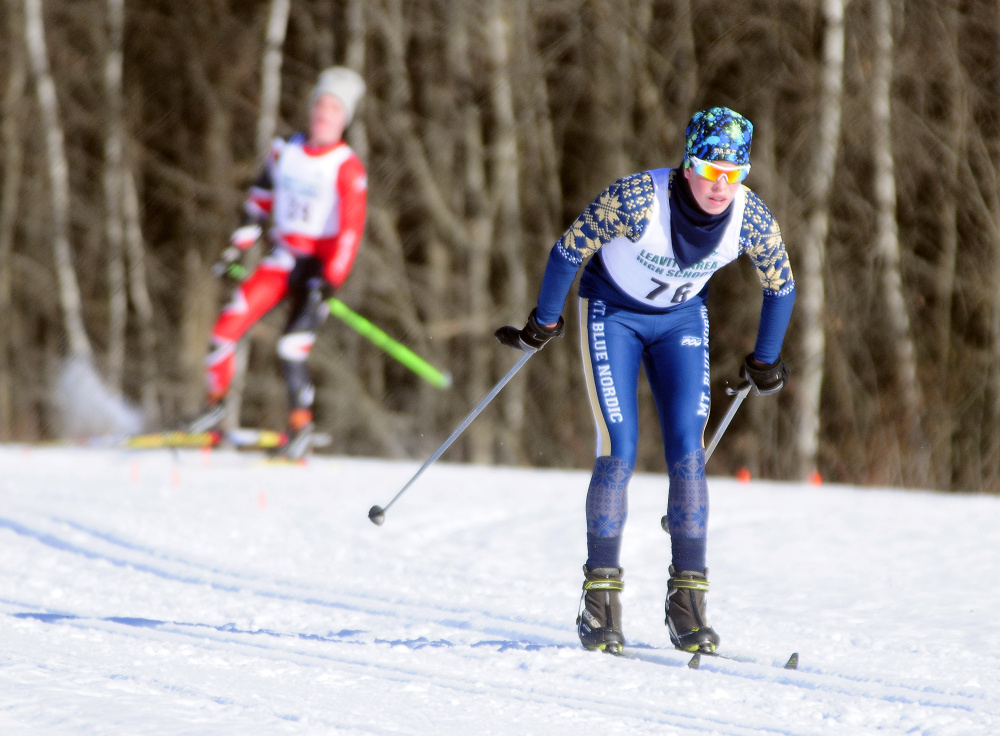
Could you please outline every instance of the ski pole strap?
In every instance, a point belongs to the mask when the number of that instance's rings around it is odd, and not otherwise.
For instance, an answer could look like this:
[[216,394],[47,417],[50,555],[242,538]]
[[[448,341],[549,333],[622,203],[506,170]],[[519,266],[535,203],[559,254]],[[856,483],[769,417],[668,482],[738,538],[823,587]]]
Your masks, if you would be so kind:
[[611,590],[622,591],[624,586],[623,581],[610,579],[597,579],[595,580],[585,580],[582,586],[584,590]]
[[336,297],[326,300],[331,314],[344,322],[353,329],[409,369],[432,385],[440,389],[445,389],[451,386],[451,377],[449,373],[438,370],[407,347],[392,338],[365,318],[353,311]]

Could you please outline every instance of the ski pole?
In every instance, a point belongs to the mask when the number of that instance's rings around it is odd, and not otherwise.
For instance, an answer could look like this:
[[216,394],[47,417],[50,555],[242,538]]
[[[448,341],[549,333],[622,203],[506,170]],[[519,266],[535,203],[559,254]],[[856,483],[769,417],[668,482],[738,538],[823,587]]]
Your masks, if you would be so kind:
[[326,300],[331,314],[340,319],[371,342],[435,387],[446,390],[451,384],[451,374],[439,371],[407,347],[392,338],[365,318],[353,311],[337,298],[333,297]]
[[723,417],[712,438],[705,452],[705,463],[711,456],[739,407],[748,394],[752,385],[748,382],[744,382],[734,388],[730,387],[726,389],[726,393],[734,397],[726,413]]
[[376,525],[382,525],[387,511],[396,501],[417,479],[429,466],[439,458],[513,377],[536,351],[531,351],[524,354],[517,362],[465,419],[461,424],[419,469],[392,499],[383,507],[376,505],[372,506],[368,515],[369,519]]
[[[445,389],[451,386],[451,375],[447,372],[441,372],[419,356],[410,349],[392,338],[365,318],[353,311],[337,298],[332,297],[327,300],[329,313],[343,321],[360,334],[368,339],[392,357],[437,388]],[[213,271],[217,277],[225,276],[236,282],[244,281],[248,274],[248,269],[240,263],[231,263],[227,265],[217,264]]]

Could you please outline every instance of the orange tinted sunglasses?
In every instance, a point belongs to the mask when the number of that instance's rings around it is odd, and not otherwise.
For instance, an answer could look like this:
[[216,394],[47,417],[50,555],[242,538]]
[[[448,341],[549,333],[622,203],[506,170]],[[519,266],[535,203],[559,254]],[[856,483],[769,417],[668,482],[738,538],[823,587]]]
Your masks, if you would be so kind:
[[742,182],[749,174],[750,164],[740,165],[704,161],[693,156],[688,156],[689,160],[695,173],[714,182],[724,177],[729,184]]

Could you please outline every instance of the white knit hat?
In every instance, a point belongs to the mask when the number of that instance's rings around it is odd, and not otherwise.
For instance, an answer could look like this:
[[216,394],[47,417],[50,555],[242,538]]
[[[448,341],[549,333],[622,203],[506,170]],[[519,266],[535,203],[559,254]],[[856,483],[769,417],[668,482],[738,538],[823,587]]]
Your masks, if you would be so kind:
[[324,70],[320,75],[317,83],[311,95],[310,104],[314,104],[320,95],[327,94],[335,96],[343,103],[346,114],[346,123],[350,124],[353,119],[357,106],[366,89],[365,83],[360,75],[347,67],[335,66]]

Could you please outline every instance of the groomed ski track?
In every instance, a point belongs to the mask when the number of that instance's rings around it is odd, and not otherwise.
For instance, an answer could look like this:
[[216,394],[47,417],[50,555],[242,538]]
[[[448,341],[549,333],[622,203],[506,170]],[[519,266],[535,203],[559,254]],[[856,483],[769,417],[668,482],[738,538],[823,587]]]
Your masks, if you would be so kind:
[[[661,617],[667,537],[658,529],[666,483],[652,474],[634,480],[624,550],[626,635],[642,661],[581,651],[573,627],[579,593],[586,473],[441,465],[432,468],[377,528],[367,521],[367,508],[390,497],[419,464],[316,457],[305,468],[264,466],[252,455],[224,452],[125,452],[89,449],[0,447],[3,481],[0,508],[0,612],[4,623],[0,678],[0,726],[4,733],[496,733],[860,734],[871,733],[981,734],[996,733],[1000,703],[997,633],[991,622],[999,586],[986,586],[1000,547],[986,520],[1000,509],[996,498],[710,480],[713,492],[711,545],[713,621],[727,647],[760,663],[703,658],[699,671],[687,669],[688,655],[670,650]],[[926,584],[947,569],[967,592],[961,614],[941,604]],[[854,556],[883,561],[882,584],[852,576]],[[801,652],[798,672],[779,669],[792,650]],[[880,527],[890,507],[896,511],[891,530]],[[778,583],[760,570],[782,569]]]

